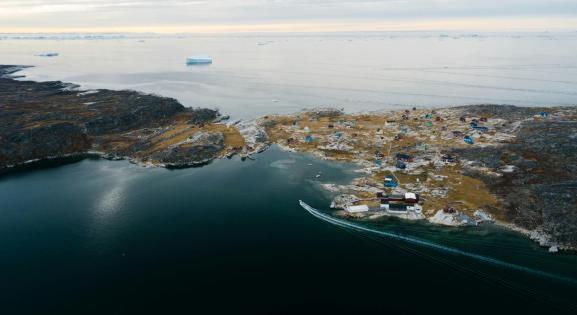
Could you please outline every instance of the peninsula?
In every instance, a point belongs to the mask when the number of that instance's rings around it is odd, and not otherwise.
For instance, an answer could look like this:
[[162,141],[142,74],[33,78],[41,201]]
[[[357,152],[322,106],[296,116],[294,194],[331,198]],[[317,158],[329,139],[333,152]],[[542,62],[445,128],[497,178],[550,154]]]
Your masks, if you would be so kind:
[[[324,159],[353,162],[360,166],[363,175],[349,185],[324,184],[325,188],[336,194],[332,204],[336,214],[356,220],[378,220],[387,215],[393,215],[406,219],[425,219],[436,224],[463,226],[495,222],[528,235],[552,251],[577,248],[577,107],[530,108],[501,105],[484,105],[431,109],[417,109],[351,114],[335,109],[316,109],[290,115],[270,115],[250,121],[229,122],[217,110],[185,107],[174,99],[131,91],[92,90],[83,91],[73,84],[58,82],[37,82],[17,80],[14,74],[23,68],[19,66],[0,66],[0,172],[25,164],[45,159],[94,154],[110,159],[127,159],[146,165],[178,168],[205,164],[214,159],[239,154],[246,158],[274,144],[291,151],[309,153]],[[393,209],[389,201],[409,201],[407,208]]]
[[0,170],[39,160],[77,155],[96,154],[112,159],[128,158],[142,163],[175,167],[193,166],[206,163],[217,157],[231,154],[245,147],[244,140],[235,128],[215,123],[223,118],[217,110],[199,108],[195,109],[187,108],[174,99],[131,91],[94,90],[82,91],[72,84],[60,82],[17,81],[12,75],[24,67],[18,66],[0,66]]

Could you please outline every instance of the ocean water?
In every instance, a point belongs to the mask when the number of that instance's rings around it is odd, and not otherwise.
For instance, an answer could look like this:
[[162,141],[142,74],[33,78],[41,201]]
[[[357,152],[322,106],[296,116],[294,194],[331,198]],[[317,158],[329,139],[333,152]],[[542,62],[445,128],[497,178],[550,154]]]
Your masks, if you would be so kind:
[[[378,110],[411,106],[444,106],[483,103],[511,104],[528,106],[577,105],[577,62],[574,57],[577,46],[577,33],[424,33],[402,32],[397,33],[276,34],[171,36],[144,36],[110,35],[88,40],[82,35],[72,34],[32,39],[15,35],[0,35],[0,60],[5,63],[34,65],[38,66],[24,72],[30,79],[71,81],[88,88],[134,89],[174,97],[187,106],[215,107],[235,117],[245,118],[274,113],[287,113],[313,106],[327,106],[344,108],[348,111]],[[186,56],[207,55],[215,59],[211,66],[185,66]],[[61,56],[54,58],[34,57],[42,52],[58,52]]]
[[[19,172],[0,178],[0,300],[4,314],[36,313],[71,314],[152,312],[157,313],[321,313],[392,312],[399,313],[448,312],[487,312],[498,309],[504,312],[571,312],[575,306],[577,256],[568,254],[551,255],[532,242],[513,233],[488,226],[469,229],[447,229],[426,224],[388,220],[363,226],[402,235],[524,266],[533,271],[526,271],[380,236],[339,227],[317,219],[298,205],[299,198],[319,209],[328,210],[329,196],[318,185],[322,182],[344,183],[357,176],[352,166],[281,151],[274,147],[253,161],[219,160],[205,167],[180,170],[147,169],[121,161],[114,162],[88,159],[79,162]],[[323,175],[319,180],[314,177],[320,170]]]
[[[373,223],[357,222],[364,230],[323,221],[298,206],[301,199],[327,214],[331,196],[318,185],[323,182],[345,183],[358,176],[353,165],[317,160],[306,155],[284,152],[274,147],[253,160],[218,160],[206,167],[177,170],[145,168],[122,161],[85,160],[45,163],[0,177],[0,309],[2,314],[230,313],[489,313],[576,313],[577,255],[565,253],[551,254],[523,236],[492,226],[462,229],[389,219]],[[527,105],[575,104],[576,64],[572,55],[577,47],[576,34],[468,34],[391,33],[375,34],[199,36],[161,37],[149,35],[137,37],[109,36],[90,41],[76,34],[46,39],[15,39],[15,35],[0,35],[0,63],[37,65],[23,72],[29,79],[70,81],[88,88],[135,89],[178,98],[184,105],[217,107],[237,118],[249,118],[273,112],[290,112],[316,105],[344,107],[347,111],[376,110],[408,106],[458,105],[481,102],[513,103]],[[216,63],[202,67],[185,67],[186,55],[210,54]],[[59,58],[45,58],[32,55],[48,51],[60,52]]]

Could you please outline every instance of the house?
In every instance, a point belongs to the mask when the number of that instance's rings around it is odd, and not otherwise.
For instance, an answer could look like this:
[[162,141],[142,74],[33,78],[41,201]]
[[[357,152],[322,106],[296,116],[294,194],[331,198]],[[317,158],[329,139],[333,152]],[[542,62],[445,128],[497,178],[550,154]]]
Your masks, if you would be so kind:
[[455,157],[449,154],[444,154],[442,157],[443,162],[448,163],[455,163],[457,161]]
[[470,145],[474,144],[474,143],[473,139],[469,136],[465,136],[464,138],[464,142],[468,144],[472,144]]
[[489,128],[484,126],[475,126],[473,127],[472,128],[472,129],[477,131],[484,132],[488,132],[489,130]]
[[402,153],[397,153],[395,157],[398,160],[405,162],[412,162],[413,160],[413,159],[410,155]]
[[457,138],[460,138],[464,136],[464,133],[460,131],[452,131],[452,135]]
[[393,202],[398,202],[411,204],[415,204],[419,202],[419,195],[414,193],[404,193],[406,194],[388,195],[382,195],[381,198],[381,204],[385,204]]
[[401,169],[406,169],[406,164],[402,161],[401,160],[397,160],[396,164],[396,168]]
[[418,204],[419,198],[418,194],[410,193],[406,193],[403,195],[396,195],[382,196],[380,204],[380,208],[383,209],[389,213],[398,214],[403,214],[408,212],[412,212],[421,213],[422,207]]
[[422,208],[420,205],[416,204],[383,204],[385,205],[381,205],[381,209],[385,210],[387,213],[396,214],[405,214],[409,212],[421,213],[422,212]]
[[456,210],[454,208],[447,206],[443,208],[443,212],[446,213],[456,213]]
[[394,180],[393,176],[389,175],[385,176],[384,187],[389,188],[394,188],[398,186],[398,183]]
[[344,210],[350,213],[358,213],[367,212],[369,211],[369,207],[366,205],[353,205],[349,206],[346,206]]

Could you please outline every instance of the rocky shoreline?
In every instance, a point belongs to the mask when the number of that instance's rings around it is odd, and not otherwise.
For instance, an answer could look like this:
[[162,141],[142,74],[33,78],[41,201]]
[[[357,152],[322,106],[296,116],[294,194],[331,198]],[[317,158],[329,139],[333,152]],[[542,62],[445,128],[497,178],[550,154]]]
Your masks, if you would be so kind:
[[[408,219],[420,219],[422,214],[431,223],[452,226],[471,226],[492,222],[526,235],[552,251],[577,249],[577,126],[577,107],[528,108],[503,105],[472,105],[462,107],[350,114],[334,109],[307,110],[293,115],[267,116],[260,119],[259,123],[266,131],[271,141],[292,152],[306,152],[323,159],[353,162],[359,165],[365,175],[349,185],[340,186],[330,185],[329,189],[338,194],[333,203],[333,208],[344,209],[350,206],[366,206],[367,212],[362,213],[337,211],[336,215],[367,219],[375,219],[388,214],[378,205],[383,196],[418,193],[423,212],[400,212]],[[395,184],[387,187],[387,180]],[[400,216],[391,211],[389,215]]]
[[25,66],[0,66],[0,172],[35,161],[58,158],[95,152],[106,159],[129,159],[136,163],[169,167],[185,167],[205,164],[217,158],[247,151],[243,138],[236,129],[223,123],[223,118],[217,110],[198,108],[187,108],[174,99],[131,91],[92,90],[84,91],[72,84],[60,82],[38,82],[17,80],[15,74]]
[[353,162],[360,166],[364,175],[349,185],[325,185],[327,189],[337,194],[332,207],[338,209],[361,205],[378,211],[353,214],[343,210],[336,211],[336,215],[375,220],[392,214],[379,210],[379,201],[384,194],[418,193],[422,212],[393,214],[398,217],[411,220],[427,220],[432,223],[453,226],[464,226],[492,222],[524,234],[552,250],[577,250],[577,107],[528,108],[500,105],[475,105],[462,107],[350,114],[334,109],[316,109],[290,115],[267,116],[251,121],[226,122],[217,110],[187,108],[174,99],[131,91],[94,90],[85,92],[70,83],[19,81],[15,75],[23,66],[0,66],[0,174],[16,167],[46,160],[88,155],[113,160],[124,159],[149,167],[184,168],[204,165],[217,158],[231,157],[237,153],[247,159],[275,144],[286,150],[309,153],[323,159]]

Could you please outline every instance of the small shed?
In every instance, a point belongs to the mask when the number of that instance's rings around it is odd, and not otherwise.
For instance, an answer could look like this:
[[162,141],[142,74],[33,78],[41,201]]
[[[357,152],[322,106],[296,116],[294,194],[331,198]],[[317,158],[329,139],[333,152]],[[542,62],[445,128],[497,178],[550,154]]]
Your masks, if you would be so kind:
[[352,205],[350,206],[345,207],[345,210],[350,213],[358,213],[367,212],[369,211],[369,207],[366,205],[355,205],[357,206]]

